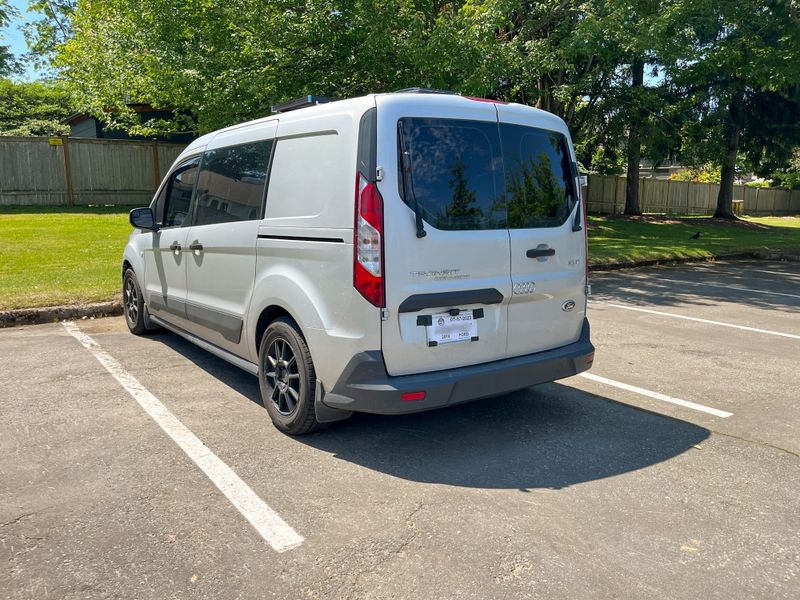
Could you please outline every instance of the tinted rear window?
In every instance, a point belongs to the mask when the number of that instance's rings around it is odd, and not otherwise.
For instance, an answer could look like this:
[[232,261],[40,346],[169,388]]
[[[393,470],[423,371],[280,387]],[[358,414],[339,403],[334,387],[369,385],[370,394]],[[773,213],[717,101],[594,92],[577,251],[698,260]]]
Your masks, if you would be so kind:
[[504,207],[497,205],[500,198],[502,181],[498,168],[500,151],[496,124],[478,121],[405,118],[400,121],[400,128],[410,165],[410,172],[404,181],[401,164],[401,186],[405,185],[408,189],[403,195],[413,210],[413,197],[418,202],[424,220],[439,229],[489,229],[504,227]]
[[399,142],[405,151],[410,170],[404,175],[402,157],[399,167],[400,195],[413,210],[415,199],[425,221],[436,228],[445,230],[554,227],[564,223],[575,205],[575,184],[572,177],[571,162],[565,137],[557,133],[524,126],[454,119],[404,118],[399,120]]
[[575,204],[575,184],[571,166],[571,160],[565,137],[559,133],[518,125],[500,124],[500,134],[503,146],[503,161],[505,172],[505,192],[508,227],[513,228],[555,227],[565,223]]

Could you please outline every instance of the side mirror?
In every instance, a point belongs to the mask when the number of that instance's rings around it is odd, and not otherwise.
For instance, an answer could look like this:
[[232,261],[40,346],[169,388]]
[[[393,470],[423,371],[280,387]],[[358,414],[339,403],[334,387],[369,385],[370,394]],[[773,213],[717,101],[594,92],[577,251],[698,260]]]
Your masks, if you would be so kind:
[[158,229],[152,209],[148,207],[143,208],[137,208],[130,211],[129,216],[129,221],[134,228],[153,231],[157,231]]

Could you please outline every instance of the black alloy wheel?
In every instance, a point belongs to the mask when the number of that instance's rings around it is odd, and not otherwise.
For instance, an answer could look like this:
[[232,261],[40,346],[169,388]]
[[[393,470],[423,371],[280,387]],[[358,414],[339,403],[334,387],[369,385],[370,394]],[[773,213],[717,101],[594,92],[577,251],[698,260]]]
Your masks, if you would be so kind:
[[272,341],[267,351],[267,368],[272,370],[265,373],[266,383],[271,392],[270,399],[280,414],[287,416],[292,415],[297,408],[300,395],[300,375],[298,369],[296,356],[287,340],[281,338],[277,338]]
[[259,353],[259,383],[263,403],[276,427],[281,431],[293,435],[299,435],[320,430],[327,425],[317,421],[315,408],[316,378],[315,370],[307,344],[295,321],[288,317],[281,317],[272,322],[267,328],[260,342]]
[[127,277],[125,283],[123,300],[124,302],[125,313],[130,327],[134,327],[138,324],[140,316],[138,304],[138,292],[134,281],[132,277]]
[[137,335],[141,335],[146,331],[144,315],[145,308],[142,294],[133,270],[129,268],[125,271],[123,279],[123,310],[127,326],[131,332]]

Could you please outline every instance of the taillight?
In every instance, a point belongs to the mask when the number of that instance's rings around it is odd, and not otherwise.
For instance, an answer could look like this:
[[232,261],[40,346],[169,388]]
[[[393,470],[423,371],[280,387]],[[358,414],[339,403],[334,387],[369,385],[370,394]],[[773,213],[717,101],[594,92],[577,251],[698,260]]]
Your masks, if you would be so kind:
[[589,274],[588,234],[587,203],[588,187],[589,186],[581,185],[581,192],[583,215],[583,219],[585,243],[585,295],[588,297],[590,293]]
[[356,180],[355,214],[354,233],[354,288],[371,303],[377,307],[385,307],[385,295],[383,281],[383,200],[376,186],[359,173]]

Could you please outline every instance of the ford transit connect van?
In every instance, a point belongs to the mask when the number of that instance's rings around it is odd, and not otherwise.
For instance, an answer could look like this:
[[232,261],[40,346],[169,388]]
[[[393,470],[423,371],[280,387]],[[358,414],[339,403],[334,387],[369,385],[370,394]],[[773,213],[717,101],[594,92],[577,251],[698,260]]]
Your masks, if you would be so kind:
[[137,335],[160,325],[258,377],[264,404],[277,428],[292,435],[310,432],[357,411],[385,414],[416,412],[494,396],[589,370],[594,356],[586,313],[588,287],[585,206],[581,200],[575,154],[565,122],[551,114],[525,106],[439,93],[415,93],[411,91],[317,104],[313,96],[300,108],[205,135],[189,145],[177,159],[149,207],[131,211],[132,233],[123,258],[124,313],[130,330]]

